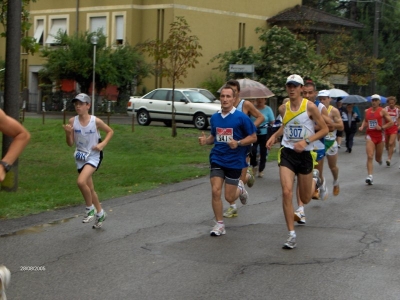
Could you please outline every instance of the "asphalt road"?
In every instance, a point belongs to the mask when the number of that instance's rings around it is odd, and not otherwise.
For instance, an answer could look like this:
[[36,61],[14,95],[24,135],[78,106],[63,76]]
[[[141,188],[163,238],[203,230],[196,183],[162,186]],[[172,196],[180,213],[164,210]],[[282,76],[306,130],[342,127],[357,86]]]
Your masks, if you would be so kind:
[[[83,206],[68,208],[12,220],[0,220],[0,262],[8,266],[12,273],[11,285],[7,292],[9,299],[185,299],[352,299],[400,299],[400,252],[399,153],[395,153],[391,169],[374,163],[374,185],[368,186],[364,182],[366,175],[364,142],[362,137],[357,137],[351,155],[341,149],[339,159],[341,193],[336,197],[330,196],[327,201],[313,201],[306,207],[307,225],[296,227],[298,247],[293,250],[283,250],[281,247],[287,235],[282,209],[278,170],[275,162],[268,162],[265,178],[257,179],[253,188],[249,189],[250,199],[248,205],[240,207],[238,218],[226,220],[226,236],[210,237],[209,232],[213,224],[209,181],[206,177],[161,187],[151,191],[102,202],[109,215],[101,230],[96,230],[81,222]],[[326,164],[324,173],[331,191],[332,177]]]

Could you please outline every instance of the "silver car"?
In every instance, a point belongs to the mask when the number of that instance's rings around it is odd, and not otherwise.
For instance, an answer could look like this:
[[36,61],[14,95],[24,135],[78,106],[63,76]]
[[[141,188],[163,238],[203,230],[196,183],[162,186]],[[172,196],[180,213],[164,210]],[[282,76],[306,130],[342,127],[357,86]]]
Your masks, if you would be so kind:
[[[178,123],[192,124],[197,128],[201,130],[207,129],[211,116],[220,109],[220,103],[215,103],[197,91],[189,89],[175,89],[174,94],[175,120]],[[171,126],[172,122],[172,88],[158,88],[139,98],[135,97],[131,97],[127,105],[127,113],[131,116],[136,112],[137,121],[139,125],[145,126],[149,125],[152,121],[162,121],[166,126]]]

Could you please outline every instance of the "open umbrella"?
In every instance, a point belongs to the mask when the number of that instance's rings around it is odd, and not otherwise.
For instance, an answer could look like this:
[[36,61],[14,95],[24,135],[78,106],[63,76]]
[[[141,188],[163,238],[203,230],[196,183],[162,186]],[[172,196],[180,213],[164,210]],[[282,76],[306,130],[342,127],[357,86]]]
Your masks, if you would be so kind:
[[[381,100],[381,104],[386,104],[387,100],[387,98],[383,96],[380,96]],[[371,96],[367,96],[366,98],[368,102],[371,102]]]
[[345,97],[349,95],[348,93],[340,89],[333,88],[335,89],[331,89],[329,90],[330,94],[331,99],[332,98]]
[[348,95],[350,96],[346,96],[341,102],[344,104],[355,104],[367,102],[367,99],[359,95]]
[[[239,82],[240,86],[240,97],[242,98],[251,99],[264,98],[268,98],[274,96],[274,95],[266,86],[259,82],[246,78],[242,79],[238,79],[237,81]],[[217,91],[220,92],[223,86]]]

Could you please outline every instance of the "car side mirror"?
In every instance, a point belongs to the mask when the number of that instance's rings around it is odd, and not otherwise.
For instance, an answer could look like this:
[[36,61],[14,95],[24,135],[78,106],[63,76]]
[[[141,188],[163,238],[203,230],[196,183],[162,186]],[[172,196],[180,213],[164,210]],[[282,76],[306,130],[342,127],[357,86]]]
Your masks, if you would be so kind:
[[183,98],[179,101],[181,102],[185,102],[186,105],[189,101],[185,98]]

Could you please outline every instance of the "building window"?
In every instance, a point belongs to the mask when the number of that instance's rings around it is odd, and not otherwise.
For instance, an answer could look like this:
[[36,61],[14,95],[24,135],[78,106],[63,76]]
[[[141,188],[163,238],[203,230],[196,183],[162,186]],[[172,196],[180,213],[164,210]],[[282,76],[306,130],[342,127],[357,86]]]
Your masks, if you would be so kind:
[[115,19],[115,44],[118,45],[123,45],[124,43],[124,16],[116,16]]
[[107,32],[107,18],[104,16],[100,16],[96,17],[90,17],[90,32],[96,32],[101,31],[105,36]]
[[37,19],[35,25],[35,26],[34,38],[37,44],[43,45],[44,39],[44,20],[42,19]]
[[61,32],[65,34],[67,34],[67,19],[65,18],[58,18],[60,19],[55,18],[50,20],[50,28],[48,36],[46,40],[46,44],[50,44],[52,45],[57,44],[56,36]]
[[238,48],[246,47],[245,46],[245,23],[239,23],[239,35]]

